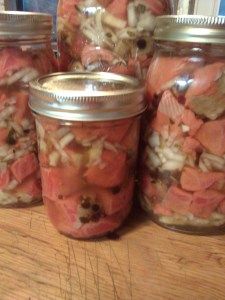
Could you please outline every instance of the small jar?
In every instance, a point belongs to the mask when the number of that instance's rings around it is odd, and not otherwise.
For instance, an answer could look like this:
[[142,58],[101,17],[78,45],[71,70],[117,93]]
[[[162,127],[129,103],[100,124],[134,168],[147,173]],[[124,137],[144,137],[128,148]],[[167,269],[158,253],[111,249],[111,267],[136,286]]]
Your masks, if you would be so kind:
[[136,0],[132,1],[122,0],[95,0],[91,1],[71,0],[60,0],[58,6],[58,38],[60,70],[63,71],[71,70],[76,71],[107,71],[122,74],[139,76],[137,78],[145,78],[152,53],[152,34],[155,24],[155,17],[168,12],[167,0]]
[[145,129],[145,144],[141,174],[141,198],[143,206],[157,223],[174,230],[201,234],[225,232],[225,74],[225,17],[179,16],[166,16],[158,18],[154,36],[157,48],[148,73],[147,82],[147,97],[149,108]]
[[56,69],[56,62],[51,47],[52,16],[45,14],[10,12],[1,12],[0,15],[0,206],[21,206],[28,205],[41,200],[40,177],[37,156],[35,128],[34,120],[28,106],[28,85],[29,81],[34,79],[41,75],[49,73]]
[[109,73],[57,73],[52,75],[45,76],[31,83],[30,106],[35,115],[39,148],[39,156],[41,172],[43,200],[50,220],[59,232],[72,237],[86,239],[101,236],[113,231],[120,226],[131,210],[134,182],[134,175],[136,163],[139,135],[140,115],[145,108],[143,100],[143,90],[135,79]]

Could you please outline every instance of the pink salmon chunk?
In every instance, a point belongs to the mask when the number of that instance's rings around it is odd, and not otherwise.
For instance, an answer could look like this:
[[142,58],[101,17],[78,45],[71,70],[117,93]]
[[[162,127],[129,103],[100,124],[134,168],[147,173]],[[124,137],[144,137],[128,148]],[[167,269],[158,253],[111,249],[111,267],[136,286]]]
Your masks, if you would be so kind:
[[190,210],[190,206],[192,202],[193,198],[192,194],[185,191],[175,186],[171,186],[168,191],[162,203],[165,207],[166,208],[176,213],[178,213],[183,215],[187,214]]
[[181,175],[181,179],[180,180],[182,188],[188,191],[199,191],[207,189],[215,183],[225,178],[225,173],[217,172],[202,172],[197,169],[189,167],[185,167]]
[[13,163],[10,167],[10,169],[12,173],[18,182],[22,182],[25,178],[34,173],[39,168],[38,161],[34,153],[29,153],[27,154],[13,162]]
[[214,121],[210,121],[203,124],[200,128],[195,136],[196,139],[208,150],[212,153],[216,155],[221,156],[225,154],[225,120],[218,120]]
[[51,167],[47,168],[43,167],[41,168],[42,180],[42,190],[43,196],[44,196],[52,200],[58,200],[62,198],[66,197],[78,191],[82,188],[83,188],[83,181],[81,177],[81,174],[79,174],[79,170],[73,166],[66,166],[62,167]]
[[194,216],[204,218],[208,218],[215,210],[218,206],[220,203],[225,197],[224,195],[216,191],[212,190],[205,190],[207,191],[203,191],[195,192],[193,195],[193,201],[191,205],[190,211]]
[[96,185],[100,187],[109,188],[114,187],[120,185],[123,181],[124,180],[127,168],[126,165],[126,154],[122,152],[117,153],[113,151],[104,150],[102,156],[102,164],[104,165],[98,165],[90,166],[85,173],[84,176],[87,182],[90,184]]

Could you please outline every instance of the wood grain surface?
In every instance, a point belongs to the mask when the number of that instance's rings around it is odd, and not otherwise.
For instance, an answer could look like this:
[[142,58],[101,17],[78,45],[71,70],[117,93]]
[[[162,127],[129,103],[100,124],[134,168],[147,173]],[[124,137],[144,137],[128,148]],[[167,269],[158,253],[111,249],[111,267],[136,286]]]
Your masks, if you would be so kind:
[[110,240],[106,239],[90,242],[73,240],[58,234],[49,222],[45,215],[43,205],[27,209],[0,209],[0,300],[41,299],[45,300],[52,299],[73,299],[77,300],[84,299],[94,300],[99,299],[119,299],[123,300],[130,299],[140,300],[151,299],[210,299],[225,299],[225,236],[213,236],[207,237],[191,236],[172,232],[157,226],[149,221],[143,213],[133,213],[124,228],[120,231],[121,235],[120,240]]

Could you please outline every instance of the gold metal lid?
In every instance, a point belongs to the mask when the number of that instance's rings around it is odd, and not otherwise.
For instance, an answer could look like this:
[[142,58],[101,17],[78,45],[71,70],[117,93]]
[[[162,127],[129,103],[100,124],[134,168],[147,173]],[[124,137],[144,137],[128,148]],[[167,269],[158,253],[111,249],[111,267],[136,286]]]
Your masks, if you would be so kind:
[[202,43],[225,44],[225,17],[221,16],[215,17],[204,16],[192,15],[171,15],[169,16],[162,16],[156,18],[156,27],[154,33],[154,40],[168,41],[189,42]]
[[72,121],[90,121],[113,120],[126,118],[140,114],[145,110],[146,106],[144,99],[144,89],[136,78],[111,73],[99,72],[88,72],[74,73],[70,73],[56,73],[44,76],[30,83],[30,93],[29,106],[34,113],[57,119]]
[[15,39],[37,38],[41,36],[51,35],[52,27],[52,17],[50,14],[40,13],[25,12],[9,11],[2,11],[0,14],[0,38]]

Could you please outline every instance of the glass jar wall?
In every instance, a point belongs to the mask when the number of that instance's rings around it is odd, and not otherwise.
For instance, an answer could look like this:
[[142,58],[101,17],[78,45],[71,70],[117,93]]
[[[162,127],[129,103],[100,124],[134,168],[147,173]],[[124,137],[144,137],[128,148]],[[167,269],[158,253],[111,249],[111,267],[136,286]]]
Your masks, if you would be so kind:
[[113,231],[119,227],[130,212],[134,185],[134,172],[137,154],[137,149],[139,137],[139,128],[140,118],[132,118],[120,121],[95,122],[74,122],[68,125],[68,122],[63,122],[40,116],[36,118],[39,143],[39,155],[42,180],[43,198],[49,218],[58,231],[67,235],[77,238],[87,238],[100,236]]
[[[141,200],[143,208],[150,213],[153,219],[158,223],[169,228],[186,232],[201,233],[212,233],[225,230],[225,109],[225,80],[224,73],[225,67],[224,26],[224,18],[213,19],[193,16],[184,18],[180,17],[170,17],[159,20],[159,28],[164,28],[161,32],[156,30],[155,37],[158,44],[158,49],[155,54],[150,67],[147,79],[147,98],[149,102],[149,110],[146,122],[145,143],[141,172]],[[194,27],[201,27],[203,32],[210,27],[204,40],[197,36],[199,28]],[[183,27],[183,40],[179,40],[176,29],[182,34]],[[168,34],[164,41],[160,40],[165,30]],[[195,28],[195,32],[190,35],[190,29]],[[189,26],[189,30],[185,31],[185,26]],[[194,37],[199,43],[193,43]],[[165,40],[174,40],[172,43]],[[168,28],[162,27],[167,24]]]
[[51,16],[43,14],[18,13],[9,12],[0,14],[0,206],[21,206],[28,205],[41,200],[40,175],[37,156],[35,126],[34,121],[28,106],[28,83],[39,76],[56,70],[56,62],[52,51],[50,42],[51,36]]
[[60,55],[60,67],[62,71],[72,70],[79,71],[87,70],[90,71],[106,71],[129,75],[134,75],[144,79],[150,62],[150,58],[152,54],[152,34],[155,24],[155,16],[168,13],[167,1],[161,0],[138,0],[132,1],[122,0],[95,0],[91,1],[83,0],[60,0],[58,7],[58,39]]
[[139,139],[140,115],[144,109],[143,92],[135,79],[109,73],[81,73],[77,74],[71,73],[61,73],[57,75],[46,76],[31,84],[31,91],[30,106],[35,114],[39,148],[39,156],[41,171],[43,200],[50,220],[59,232],[72,237],[86,239],[105,235],[117,229],[129,214],[132,204],[137,154]]

